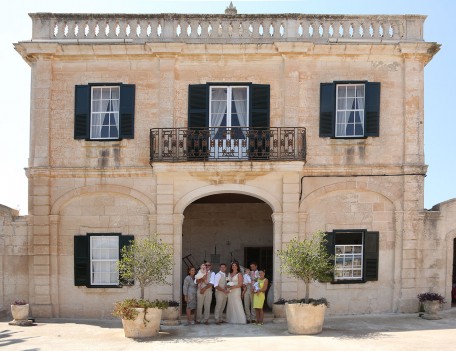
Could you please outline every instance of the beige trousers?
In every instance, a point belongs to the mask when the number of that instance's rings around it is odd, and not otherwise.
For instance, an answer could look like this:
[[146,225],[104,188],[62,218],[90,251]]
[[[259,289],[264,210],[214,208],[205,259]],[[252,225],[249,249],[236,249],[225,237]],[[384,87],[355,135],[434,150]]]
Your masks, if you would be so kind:
[[[209,319],[210,311],[210,307],[212,299],[212,288],[205,290],[204,294],[201,294],[199,290],[197,292],[197,308],[196,321],[203,323],[207,322]],[[204,307],[204,312],[203,310]]]
[[216,304],[215,308],[214,313],[215,322],[221,322],[222,320],[223,312],[226,306],[227,302],[227,296],[228,295],[223,292],[216,290],[215,292]]
[[244,309],[247,321],[250,321],[255,320],[256,316],[255,311],[253,307],[253,295],[250,289],[247,289],[244,295]]

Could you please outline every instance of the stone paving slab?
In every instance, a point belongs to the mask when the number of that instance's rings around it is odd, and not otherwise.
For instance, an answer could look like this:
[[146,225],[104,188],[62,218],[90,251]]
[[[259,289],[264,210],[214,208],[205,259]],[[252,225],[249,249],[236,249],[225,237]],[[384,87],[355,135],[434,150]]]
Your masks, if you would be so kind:
[[258,350],[288,351],[297,350],[426,350],[456,350],[456,308],[442,312],[443,319],[432,321],[422,319],[416,314],[393,314],[350,316],[327,316],[322,334],[311,336],[301,336],[288,334],[286,323],[266,323],[262,326],[252,325],[224,325],[163,326],[159,336],[141,341],[124,337],[121,322],[116,320],[37,319],[35,325],[26,327],[8,325],[8,321],[5,317],[0,320],[0,349],[5,350],[107,350],[111,351],[124,350],[164,350],[168,351],[181,350],[187,351]]

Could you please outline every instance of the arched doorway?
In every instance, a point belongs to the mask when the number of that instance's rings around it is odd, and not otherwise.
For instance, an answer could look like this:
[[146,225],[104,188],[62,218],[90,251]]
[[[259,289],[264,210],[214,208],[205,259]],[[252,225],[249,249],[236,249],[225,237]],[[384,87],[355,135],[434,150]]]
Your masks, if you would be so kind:
[[221,262],[228,264],[235,259],[243,266],[248,265],[253,261],[257,262],[260,267],[264,267],[268,273],[268,278],[272,281],[273,263],[273,233],[272,208],[262,200],[255,197],[236,193],[222,193],[202,197],[188,205],[184,211],[184,220],[182,230],[182,279],[186,277],[187,266],[192,265],[197,268],[205,261],[210,261],[213,265],[213,270],[218,272],[218,266]]

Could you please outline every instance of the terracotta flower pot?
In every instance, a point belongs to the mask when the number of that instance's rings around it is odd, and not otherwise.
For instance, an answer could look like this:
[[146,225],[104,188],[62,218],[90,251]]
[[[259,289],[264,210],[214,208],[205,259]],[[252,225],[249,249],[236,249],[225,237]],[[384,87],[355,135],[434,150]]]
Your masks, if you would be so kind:
[[124,328],[125,337],[134,338],[145,338],[152,337],[158,334],[160,329],[160,322],[162,313],[162,309],[156,308],[147,308],[147,312],[145,316],[144,312],[144,308],[135,308],[138,312],[137,317],[133,320],[128,320],[122,319],[123,328]]

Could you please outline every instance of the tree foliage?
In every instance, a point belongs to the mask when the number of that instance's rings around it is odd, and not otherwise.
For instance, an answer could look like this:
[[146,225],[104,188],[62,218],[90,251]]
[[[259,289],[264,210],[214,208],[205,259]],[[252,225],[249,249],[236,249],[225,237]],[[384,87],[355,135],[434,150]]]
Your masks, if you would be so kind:
[[121,251],[121,258],[118,263],[119,276],[123,279],[129,281],[138,281],[141,291],[141,299],[144,299],[144,288],[153,284],[169,284],[166,280],[172,271],[173,263],[173,251],[172,246],[163,242],[156,234],[148,238],[132,241],[130,245],[124,246]]
[[309,290],[310,284],[314,281],[328,281],[332,278],[331,274],[334,268],[333,264],[331,261],[332,258],[329,254],[326,247],[326,242],[323,231],[317,231],[308,239],[299,240],[295,238],[290,241],[284,250],[278,250],[277,254],[281,261],[281,267],[284,273],[290,276],[304,281],[306,288],[305,302],[309,303]]

